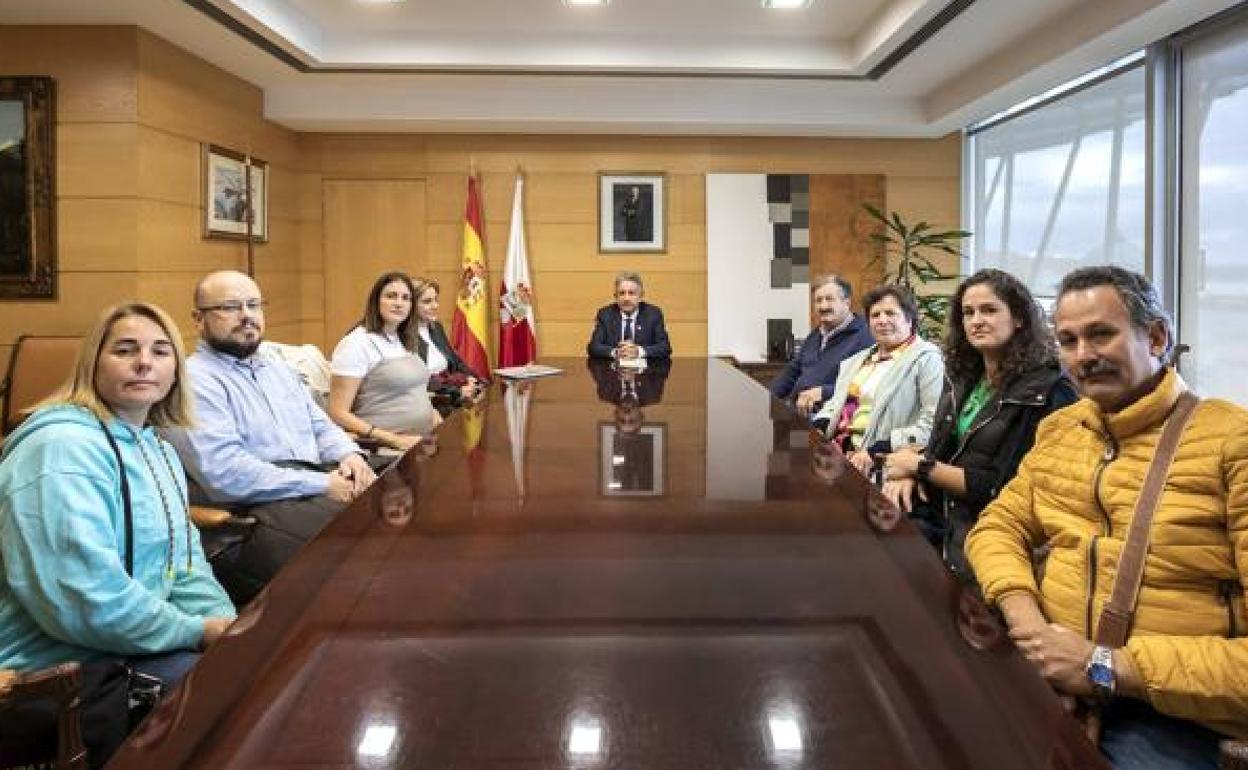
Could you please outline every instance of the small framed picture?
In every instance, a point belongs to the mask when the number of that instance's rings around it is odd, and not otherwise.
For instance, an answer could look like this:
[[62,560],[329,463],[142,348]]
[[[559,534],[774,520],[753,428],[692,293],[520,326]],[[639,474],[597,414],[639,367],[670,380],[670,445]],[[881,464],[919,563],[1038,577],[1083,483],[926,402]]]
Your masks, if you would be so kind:
[[243,239],[247,237],[249,220],[252,240],[264,242],[268,240],[268,163],[215,145],[203,145],[203,176],[204,238]]
[[600,478],[600,495],[610,497],[649,497],[662,496],[665,492],[665,443],[666,425],[662,423],[640,424],[627,424],[617,421],[599,423]]
[[628,253],[649,252],[660,253],[666,250],[665,228],[666,216],[665,175],[658,173],[600,173],[599,178],[599,229],[601,253]]

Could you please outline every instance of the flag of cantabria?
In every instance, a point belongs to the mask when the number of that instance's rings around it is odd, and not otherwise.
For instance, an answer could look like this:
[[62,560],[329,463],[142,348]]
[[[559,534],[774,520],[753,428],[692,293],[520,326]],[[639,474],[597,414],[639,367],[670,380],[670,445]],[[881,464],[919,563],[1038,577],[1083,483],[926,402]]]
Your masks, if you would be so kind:
[[535,361],[537,353],[535,318],[533,312],[532,286],[529,271],[523,216],[523,176],[517,175],[515,183],[508,245],[505,259],[504,272],[499,298],[499,316],[500,324],[498,361],[501,367],[524,365]]

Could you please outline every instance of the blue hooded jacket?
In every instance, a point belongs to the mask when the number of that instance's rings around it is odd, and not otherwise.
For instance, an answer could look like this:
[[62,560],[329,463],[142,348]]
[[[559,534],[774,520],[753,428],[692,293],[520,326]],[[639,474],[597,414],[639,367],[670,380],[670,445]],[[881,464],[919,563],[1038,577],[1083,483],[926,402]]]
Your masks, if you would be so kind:
[[[125,518],[117,460],[94,414],[78,406],[56,406],[39,410],[6,439],[0,458],[0,644],[0,668],[31,670],[74,660],[85,661],[109,655],[129,656],[196,648],[201,640],[205,617],[234,617],[234,608],[205,561],[197,530],[187,519],[185,475],[176,453],[149,427],[139,431],[114,418],[106,423],[118,443],[130,487],[134,521],[134,577],[124,569]],[[171,512],[168,518],[153,476],[154,470]],[[137,442],[142,440],[149,462],[145,462]]]

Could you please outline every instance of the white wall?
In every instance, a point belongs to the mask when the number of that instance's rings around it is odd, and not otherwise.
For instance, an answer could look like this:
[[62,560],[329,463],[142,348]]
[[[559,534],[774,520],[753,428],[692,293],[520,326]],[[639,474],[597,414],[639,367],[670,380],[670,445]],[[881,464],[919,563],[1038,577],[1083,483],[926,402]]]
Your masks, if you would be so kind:
[[810,331],[809,283],[795,283],[788,289],[770,289],[770,262],[773,254],[772,225],[768,216],[766,174],[726,174],[712,173],[706,175],[708,323],[708,354],[713,355],[733,355],[740,361],[761,361],[766,359],[767,318],[790,318],[793,322],[793,333],[801,339]]

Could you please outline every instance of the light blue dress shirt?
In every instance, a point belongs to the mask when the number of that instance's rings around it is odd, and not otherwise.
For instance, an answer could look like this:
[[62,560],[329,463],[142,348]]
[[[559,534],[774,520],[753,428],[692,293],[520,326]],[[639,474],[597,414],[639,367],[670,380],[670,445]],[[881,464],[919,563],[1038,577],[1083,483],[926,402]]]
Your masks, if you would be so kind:
[[284,363],[253,355],[243,360],[217,351],[202,342],[186,362],[195,398],[195,429],[170,431],[167,439],[175,446],[185,466],[213,501],[253,503],[324,494],[328,487],[328,475],[318,471],[281,468],[273,463],[290,459],[316,463],[332,463],[361,450],[314,402],[294,370]]

